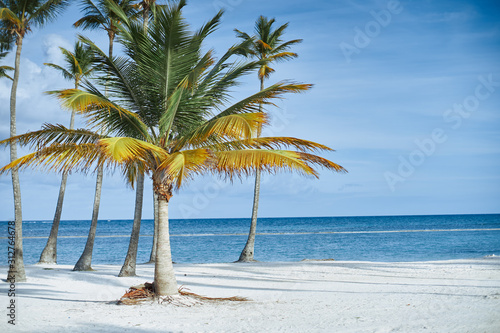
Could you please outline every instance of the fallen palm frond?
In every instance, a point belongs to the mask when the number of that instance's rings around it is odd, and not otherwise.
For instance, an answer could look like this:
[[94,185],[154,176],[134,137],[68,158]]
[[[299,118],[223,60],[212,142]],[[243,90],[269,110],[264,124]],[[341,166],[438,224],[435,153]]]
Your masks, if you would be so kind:
[[236,296],[224,298],[216,298],[199,295],[191,292],[182,286],[178,290],[179,294],[172,296],[157,296],[154,291],[154,287],[153,283],[147,283],[147,282],[141,285],[130,287],[128,291],[122,296],[118,302],[118,304],[131,305],[135,305],[156,300],[160,303],[166,303],[184,306],[191,306],[196,304],[200,304],[204,301],[213,302],[223,302],[227,301],[236,302],[242,302],[249,301],[248,298]]

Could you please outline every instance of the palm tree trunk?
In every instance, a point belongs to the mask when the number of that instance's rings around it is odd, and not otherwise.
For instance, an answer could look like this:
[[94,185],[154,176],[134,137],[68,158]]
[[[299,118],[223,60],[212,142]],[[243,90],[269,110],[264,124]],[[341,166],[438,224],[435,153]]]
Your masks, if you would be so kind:
[[154,277],[154,285],[156,296],[170,296],[178,294],[178,286],[173,267],[171,252],[169,229],[168,210],[168,202],[166,198],[159,194],[158,204],[159,212],[158,243],[155,266]]
[[[21,193],[19,178],[18,168],[16,167],[11,170],[12,180],[14,201],[15,223],[14,221],[15,232],[14,257],[13,255],[14,262],[9,266],[8,277],[9,281],[22,282],[26,281],[26,277],[23,256],[22,233],[22,216]],[[19,36],[16,42],[17,47],[16,51],[14,75],[12,85],[10,101],[10,136],[12,137],[16,135],[16,110],[17,88],[19,80],[20,62],[23,38]],[[11,162],[17,159],[17,144],[10,144],[10,152]]]
[[250,229],[247,241],[245,246],[239,257],[238,262],[250,262],[255,261],[254,256],[254,250],[257,221],[258,207],[259,201],[260,187],[261,171],[257,169],[256,173],[253,205],[251,222]]
[[91,263],[92,259],[92,255],[97,225],[101,194],[102,186],[103,171],[103,167],[101,164],[98,169],[96,185],[94,201],[92,219],[88,237],[84,250],[81,256],[75,265],[72,271],[87,271],[92,270]]
[[[241,253],[239,258],[237,262],[250,262],[255,261],[254,256],[255,238],[256,234],[257,220],[260,191],[261,174],[261,170],[257,170],[256,173],[253,204],[251,222],[248,238],[245,246]],[[260,90],[262,91],[264,88],[264,80],[262,77],[260,80]],[[260,127],[258,130],[257,137],[260,137],[261,133]],[[259,111],[262,112],[262,105],[259,105]]]
[[153,193],[154,211],[154,223],[153,240],[152,251],[151,249],[150,259],[148,263],[154,263],[156,259],[157,246],[158,234],[158,219],[159,221],[158,214],[158,197],[156,193]]
[[137,178],[136,197],[134,219],[129,245],[128,251],[123,265],[118,276],[120,277],[131,276],[136,276],[136,263],[140,230],[142,214],[143,199],[144,185],[144,174],[140,172]]
[[143,29],[144,33],[146,33],[148,29],[149,17],[149,6],[145,6],[143,10]]
[[[92,254],[96,231],[97,226],[101,195],[103,175],[103,165],[99,165],[96,182],[96,186],[93,209],[92,219],[88,237],[87,240],[84,251],[79,259],[75,265],[73,271],[83,271],[92,270],[91,266]],[[114,36],[108,31],[109,41],[109,57],[112,58],[113,48],[113,44]],[[108,96],[107,86],[105,86],[105,95]]]
[[[38,263],[57,264],[57,239],[60,222],[61,217],[66,185],[68,176],[68,172],[64,172],[62,176],[56,209],[52,225],[50,234],[45,247],[42,252]],[[75,111],[72,111],[70,121],[70,129],[74,128]],[[78,87],[78,83],[75,84],[75,89],[79,88]]]
[[62,211],[62,209],[68,173],[64,172],[62,176],[56,210],[53,221],[49,237],[45,246],[42,252],[38,263],[41,264],[43,263],[48,264],[57,264],[57,240],[58,232]]

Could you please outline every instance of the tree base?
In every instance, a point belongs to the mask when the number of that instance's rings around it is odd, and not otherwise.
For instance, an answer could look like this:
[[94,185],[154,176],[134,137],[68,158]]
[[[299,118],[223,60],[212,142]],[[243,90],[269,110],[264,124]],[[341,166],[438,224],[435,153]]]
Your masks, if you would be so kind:
[[233,263],[246,263],[259,262],[259,261],[252,258],[241,258],[241,257],[236,261]]
[[72,271],[97,271],[95,270],[91,267],[80,268],[75,267]]
[[203,296],[187,291],[187,288],[180,287],[177,295],[156,295],[154,291],[154,284],[147,282],[141,285],[131,287],[120,299],[116,304],[123,305],[134,305],[146,303],[170,304],[176,306],[184,306],[188,307],[200,304],[204,302],[222,302],[226,301],[239,302],[250,301],[247,298],[235,296],[236,297],[222,298],[214,298]]

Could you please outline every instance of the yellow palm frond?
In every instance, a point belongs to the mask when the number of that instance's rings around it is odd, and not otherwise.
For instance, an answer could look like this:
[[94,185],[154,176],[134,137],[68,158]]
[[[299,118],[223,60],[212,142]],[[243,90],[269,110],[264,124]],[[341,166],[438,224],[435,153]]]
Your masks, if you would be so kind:
[[175,183],[175,188],[179,189],[184,181],[190,179],[195,175],[204,172],[214,160],[212,153],[206,149],[195,149],[191,150],[187,150],[178,152],[172,154],[159,165],[158,170],[162,172],[166,178],[173,180],[172,183]]
[[223,142],[228,139],[230,140],[241,139],[248,139],[252,137],[261,126],[267,122],[267,116],[263,113],[245,113],[241,114],[235,114],[213,119],[178,139],[178,140],[174,147],[175,151],[179,150],[186,146],[198,147],[202,145],[205,146],[211,143],[215,144]]
[[62,125],[58,124],[54,125],[50,124],[44,124],[41,130],[30,132],[12,137],[4,140],[0,141],[0,146],[11,144],[19,144],[22,146],[29,146],[32,148],[39,148],[48,146],[54,143],[60,144],[67,143],[74,143],[78,144],[85,143],[96,143],[102,136],[86,129],[80,129],[72,130]]
[[[119,106],[109,100],[104,96],[92,92],[75,89],[65,89],[67,90],[52,91],[46,92],[55,96],[62,101],[62,106],[71,110],[74,110],[84,115],[88,120],[90,124],[97,128],[106,128],[110,131],[122,131],[127,128],[131,129],[135,132],[139,132],[144,138],[148,137],[147,127],[137,114]],[[102,112],[104,110],[107,112]]]
[[266,65],[264,65],[260,67],[258,72],[258,76],[260,79],[265,78],[269,78],[270,74],[274,72],[275,70],[272,68]]
[[0,173],[4,173],[14,168],[24,169],[30,167],[37,168],[48,171],[67,172],[74,170],[83,172],[87,172],[100,164],[105,164],[109,167],[114,165],[114,161],[103,155],[101,150],[97,144],[77,144],[71,143],[69,144],[54,144],[22,157],[15,160],[0,169]]
[[127,163],[141,163],[146,162],[153,165],[155,161],[160,163],[169,156],[165,150],[158,146],[141,140],[128,137],[113,137],[111,138],[101,139],[98,144],[102,149],[104,153],[115,161],[120,164]]
[[237,140],[214,145],[212,146],[207,146],[206,148],[225,151],[229,150],[248,149],[280,149],[292,147],[302,152],[329,151],[334,151],[334,150],[324,145],[315,142],[291,137],[262,137],[258,138],[254,138],[243,140]]
[[276,61],[282,61],[287,60],[291,58],[294,58],[298,56],[297,53],[291,52],[281,52],[276,54],[275,54],[268,57],[267,59],[269,62]]
[[62,106],[68,109],[83,113],[87,110],[91,110],[96,108],[103,109],[115,108],[115,105],[105,98],[102,98],[93,94],[89,92],[78,89],[66,89],[64,90],[52,91],[48,91],[47,94],[55,95],[58,99],[62,101]]
[[249,149],[245,150],[221,151],[213,153],[217,158],[217,162],[214,167],[214,171],[231,179],[235,176],[239,177],[244,176],[249,176],[259,169],[271,173],[275,173],[279,170],[291,171],[295,171],[307,176],[311,175],[318,178],[318,172],[311,166],[315,165],[341,172],[345,172],[344,168],[328,160],[315,155],[301,152],[282,150],[270,150]]
[[271,46],[266,43],[262,40],[258,39],[260,40],[256,40],[256,44],[257,44],[262,48],[260,49],[266,50],[270,50],[272,49]]
[[301,160],[300,153],[292,151],[276,150],[266,150],[248,149],[246,150],[220,151],[213,154],[217,157],[217,161],[214,171],[231,179],[235,176],[239,177],[252,175],[258,169],[272,173],[281,170],[296,171],[304,175],[312,175],[318,177],[314,169]]
[[5,7],[4,8],[0,8],[0,19],[6,21],[10,23],[9,25],[15,26],[22,29],[22,24],[23,26],[21,19],[12,11],[9,8]]

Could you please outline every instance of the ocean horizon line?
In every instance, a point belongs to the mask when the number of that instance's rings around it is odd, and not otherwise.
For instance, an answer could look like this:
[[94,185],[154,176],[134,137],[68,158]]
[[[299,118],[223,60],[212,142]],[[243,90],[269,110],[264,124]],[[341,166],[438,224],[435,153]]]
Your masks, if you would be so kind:
[[[372,217],[376,218],[389,217],[430,217],[434,216],[438,217],[445,216],[474,216],[483,215],[487,216],[496,215],[500,215],[500,212],[496,213],[453,213],[431,214],[413,214],[391,215],[356,215],[350,216],[346,215],[338,216],[308,216],[286,217],[258,217],[258,219],[291,219],[314,218],[368,218]],[[222,220],[237,220],[250,219],[250,217],[202,217],[198,218],[170,218],[171,221],[186,220],[209,220],[213,219]],[[98,220],[98,222],[127,221],[132,221],[134,218],[123,218],[109,219],[103,218]],[[23,222],[52,222],[54,219],[41,219],[37,220],[33,219],[24,219]],[[92,219],[61,219],[61,222],[66,221],[89,221]],[[0,223],[7,223],[13,221],[13,220],[0,220]],[[140,220],[153,220],[153,218],[143,218]]]

